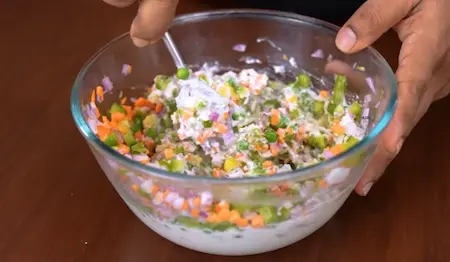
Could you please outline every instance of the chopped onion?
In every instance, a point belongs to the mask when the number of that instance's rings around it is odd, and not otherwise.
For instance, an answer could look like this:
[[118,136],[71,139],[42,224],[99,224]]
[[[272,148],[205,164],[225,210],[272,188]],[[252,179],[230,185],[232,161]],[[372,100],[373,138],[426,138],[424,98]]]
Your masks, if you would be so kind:
[[240,52],[244,52],[246,51],[246,47],[248,47],[244,44],[238,44],[232,47],[234,48],[231,48],[235,51]]
[[310,55],[312,56],[310,57],[317,58],[323,59],[324,57],[324,53],[322,49],[318,49]]

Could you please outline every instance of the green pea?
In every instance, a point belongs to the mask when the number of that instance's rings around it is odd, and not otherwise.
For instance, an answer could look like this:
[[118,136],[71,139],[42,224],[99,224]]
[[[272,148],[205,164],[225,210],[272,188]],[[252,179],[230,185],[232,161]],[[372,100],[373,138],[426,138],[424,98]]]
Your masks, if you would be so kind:
[[239,141],[237,145],[237,149],[240,151],[243,151],[248,150],[249,146],[248,142],[244,141]]
[[265,137],[269,143],[273,143],[277,141],[277,134],[273,129],[269,128],[265,131]]
[[236,121],[239,120],[240,116],[239,113],[235,112],[233,112],[232,115],[232,119]]
[[190,75],[189,69],[185,68],[179,68],[176,73],[177,78],[184,80],[188,79]]
[[173,125],[173,123],[170,117],[166,115],[166,116],[163,117],[163,123],[165,128],[171,128]]
[[280,119],[280,121],[277,126],[279,128],[285,128],[287,127],[289,123],[289,119],[286,117],[285,116],[281,116]]
[[312,103],[312,112],[315,118],[318,119],[324,115],[325,111],[325,102],[323,101],[317,101],[317,100]]
[[182,160],[176,159],[174,159],[170,161],[169,168],[168,166],[169,171],[174,172],[183,172],[184,170],[184,162]]
[[156,128],[152,127],[151,127],[147,129],[146,132],[146,136],[147,136],[154,139],[158,137],[157,130],[156,132]]
[[174,88],[172,92],[172,96],[176,98],[178,96],[179,92],[180,91],[176,88]]
[[116,134],[114,133],[110,133],[105,139],[103,142],[107,145],[111,147],[118,146],[119,144],[118,138]]
[[211,128],[213,126],[213,122],[210,120],[206,120],[202,122],[204,128]]
[[123,137],[124,140],[127,145],[131,147],[132,146],[136,144],[137,142],[132,133],[131,132],[127,132],[129,133],[126,133]]
[[297,79],[295,85],[293,86],[298,87],[307,88],[309,87],[311,83],[311,77],[304,73],[301,73],[297,75]]
[[169,115],[170,115],[177,111],[177,107],[176,102],[175,100],[167,100],[165,104],[168,109],[168,111]]

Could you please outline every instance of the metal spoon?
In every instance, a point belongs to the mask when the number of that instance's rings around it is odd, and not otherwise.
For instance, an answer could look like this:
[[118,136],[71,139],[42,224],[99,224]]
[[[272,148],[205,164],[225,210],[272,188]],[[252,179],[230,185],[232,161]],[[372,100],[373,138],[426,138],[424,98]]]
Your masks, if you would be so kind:
[[168,50],[172,57],[175,64],[178,69],[186,67],[184,61],[181,56],[169,32],[166,32],[162,38]]

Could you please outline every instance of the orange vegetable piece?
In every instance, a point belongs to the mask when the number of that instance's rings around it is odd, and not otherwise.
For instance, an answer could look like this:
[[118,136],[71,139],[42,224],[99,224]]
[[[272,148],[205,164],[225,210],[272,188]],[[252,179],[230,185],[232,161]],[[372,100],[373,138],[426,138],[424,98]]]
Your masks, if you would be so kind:
[[280,120],[280,114],[279,110],[275,109],[272,109],[271,112],[271,117],[270,122],[271,120],[271,125],[275,126],[279,124]]
[[216,123],[217,132],[223,134],[227,132],[228,131],[228,127],[223,124],[219,123],[217,125]]
[[157,105],[156,103],[155,109],[154,109],[156,113],[159,113],[163,108],[163,104],[159,103]]
[[327,98],[329,96],[329,92],[325,90],[321,90],[319,93],[319,96],[323,98]]
[[273,165],[272,161],[267,160],[263,162],[263,167],[266,168],[272,167]]
[[344,127],[338,123],[337,123],[333,125],[331,129],[332,129],[332,132],[340,135],[345,134],[345,127]]
[[235,222],[234,222],[237,226],[242,227],[247,227],[249,225],[249,221],[245,218],[239,218],[238,220],[237,218]]
[[251,224],[253,228],[260,228],[264,227],[264,221],[262,216],[261,215],[257,215],[252,218]]
[[172,159],[174,156],[175,155],[173,149],[169,148],[168,148],[164,150],[164,155],[166,159]]
[[115,113],[111,113],[111,120],[114,122],[119,122],[125,119],[125,114],[121,112],[113,112]]

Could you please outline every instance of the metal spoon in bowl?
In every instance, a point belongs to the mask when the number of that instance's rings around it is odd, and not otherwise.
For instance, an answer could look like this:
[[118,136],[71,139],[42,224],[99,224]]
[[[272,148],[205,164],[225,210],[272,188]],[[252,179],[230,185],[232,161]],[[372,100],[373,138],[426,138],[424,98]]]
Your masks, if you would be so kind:
[[175,64],[178,69],[186,67],[184,61],[181,56],[169,32],[166,32],[162,38],[168,50],[172,57]]

